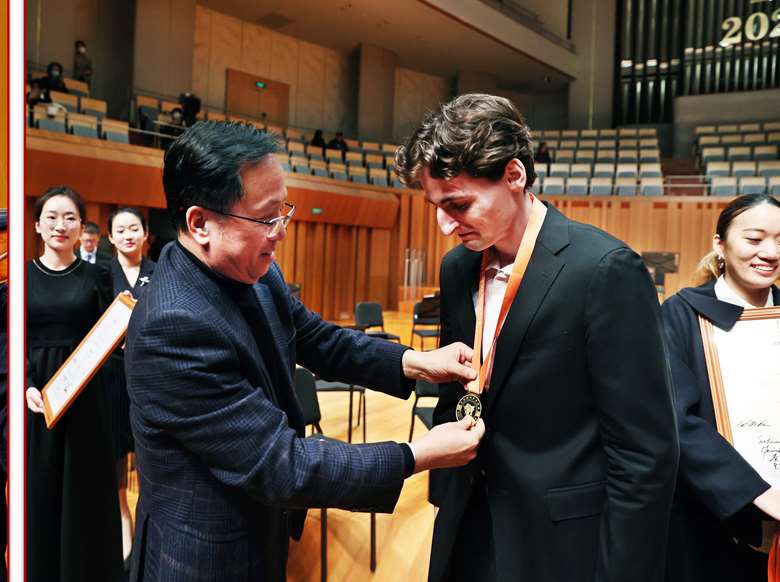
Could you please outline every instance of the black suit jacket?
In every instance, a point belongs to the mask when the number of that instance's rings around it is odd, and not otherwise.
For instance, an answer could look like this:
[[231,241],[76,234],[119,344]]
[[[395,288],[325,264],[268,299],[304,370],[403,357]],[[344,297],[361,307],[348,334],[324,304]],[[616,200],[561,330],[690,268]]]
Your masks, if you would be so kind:
[[[431,472],[431,502],[441,507],[435,524],[429,581],[445,580],[457,531],[474,487],[485,487],[493,531],[460,532],[467,544],[470,536],[493,536],[496,580],[557,581],[656,581],[662,579],[669,511],[677,469],[678,447],[668,368],[656,291],[639,256],[622,242],[595,228],[570,221],[550,205],[524,279],[499,337],[489,393],[483,398],[487,431],[476,460],[464,468]],[[461,246],[447,254],[441,268],[442,345],[458,340],[472,346],[475,323],[472,295],[480,270],[480,255]],[[459,384],[441,385],[441,396],[434,415],[436,425],[453,419],[455,404],[465,391]]]
[[397,443],[351,445],[304,437],[303,415],[292,382],[296,361],[324,377],[375,387],[402,398],[409,395],[414,384],[401,376],[401,359],[404,347],[324,322],[291,296],[277,265],[255,286],[239,285],[211,273],[175,242],[164,249],[150,284],[133,311],[128,330],[125,358],[132,430],[135,439],[141,491],[137,511],[131,580],[149,582],[256,582],[285,580],[288,534],[300,535],[306,508],[326,506],[368,511],[392,511],[403,485],[404,454]]

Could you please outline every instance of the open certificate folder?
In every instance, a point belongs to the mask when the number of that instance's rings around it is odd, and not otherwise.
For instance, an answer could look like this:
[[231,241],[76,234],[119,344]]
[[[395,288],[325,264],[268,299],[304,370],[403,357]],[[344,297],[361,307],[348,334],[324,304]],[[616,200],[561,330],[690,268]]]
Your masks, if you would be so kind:
[[728,332],[717,330],[707,321],[701,324],[702,334],[718,430],[769,484],[780,487],[780,306],[772,308],[746,309],[734,327]]
[[115,349],[120,343],[125,335],[136,300],[125,294],[119,294],[93,327],[45,386],[42,391],[47,428],[52,428],[71,405]]

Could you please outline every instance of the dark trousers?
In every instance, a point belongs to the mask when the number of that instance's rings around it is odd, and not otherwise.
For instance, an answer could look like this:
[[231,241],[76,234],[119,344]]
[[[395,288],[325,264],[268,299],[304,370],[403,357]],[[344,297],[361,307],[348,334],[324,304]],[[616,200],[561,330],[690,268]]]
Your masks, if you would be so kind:
[[456,540],[452,552],[446,580],[450,582],[496,582],[495,558],[492,523],[484,481],[480,479],[474,484],[471,497],[460,523]]

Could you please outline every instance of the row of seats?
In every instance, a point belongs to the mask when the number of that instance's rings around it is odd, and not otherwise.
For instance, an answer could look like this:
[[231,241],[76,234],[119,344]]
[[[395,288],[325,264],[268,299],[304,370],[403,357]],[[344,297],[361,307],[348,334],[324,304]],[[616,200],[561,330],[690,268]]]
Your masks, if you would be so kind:
[[[85,82],[76,80],[68,77],[63,77],[63,82],[69,93],[81,97],[90,97],[90,92],[89,85]],[[25,89],[27,94],[30,93],[31,87],[28,82]]]
[[532,138],[538,141],[544,139],[571,138],[578,139],[576,138],[617,137],[656,137],[657,133],[656,128],[624,128],[615,129],[561,130],[534,130],[531,132]]
[[360,151],[349,151],[344,154],[341,150],[333,149],[325,149],[293,141],[288,141],[286,145],[286,151],[291,157],[311,160],[333,162],[342,162],[352,166],[360,166],[380,168],[390,167],[393,164],[394,154],[389,154],[375,153]]
[[645,138],[639,139],[632,137],[616,139],[612,138],[594,139],[568,140],[544,140],[549,149],[618,149],[641,148],[645,149],[650,148],[655,149],[659,149],[659,142],[657,138]]
[[660,163],[645,163],[637,165],[636,163],[602,163],[590,164],[576,163],[572,164],[564,163],[541,164],[537,162],[534,167],[537,175],[543,178],[547,176],[556,177],[606,177],[610,178],[614,176],[621,177],[662,177],[662,169]]
[[587,149],[581,149],[575,150],[563,149],[551,150],[551,159],[557,162],[563,162],[567,163],[576,162],[590,163],[597,162],[660,162],[660,152],[657,148],[637,149],[601,149],[597,150]]
[[69,112],[80,113],[102,118],[106,116],[107,112],[107,105],[106,101],[77,95],[72,93],[66,93],[55,91],[51,91],[50,96],[53,103],[59,104],[66,108]]
[[705,125],[695,127],[695,135],[699,138],[704,136],[759,132],[780,131],[780,121],[773,121],[769,122],[754,122],[735,124]]
[[624,177],[613,179],[609,177],[596,177],[592,178],[578,177],[571,177],[567,178],[550,176],[536,181],[531,189],[533,193],[556,196],[558,195],[629,196],[640,194],[646,196],[662,196],[664,192],[663,178],[657,177],[648,177],[638,180],[634,177]]
[[32,111],[26,110],[26,120],[28,126],[44,130],[113,141],[121,143],[129,143],[129,130],[127,122],[78,113],[68,112],[55,106],[56,114],[50,115],[51,106],[47,104],[37,104]]
[[710,184],[710,192],[712,195],[725,196],[733,196],[747,194],[754,194],[767,193],[776,196],[780,196],[780,175],[766,176],[744,176],[739,178],[735,176],[721,177],[713,177]]
[[401,183],[392,170],[374,167],[352,166],[338,162],[328,162],[317,160],[307,160],[303,158],[288,157],[284,152],[275,155],[285,171],[330,178],[358,183],[389,187],[402,187]]
[[711,162],[726,161],[757,161],[774,160],[778,159],[778,146],[772,145],[752,146],[711,147],[703,148],[700,154],[701,165],[704,166]]
[[721,145],[725,146],[736,145],[746,145],[750,146],[763,145],[780,145],[780,130],[773,132],[745,133],[719,135],[709,135],[701,136],[698,141],[699,148],[711,147]]
[[758,175],[766,177],[773,176],[780,176],[780,161],[775,160],[771,161],[734,161],[736,162],[725,161],[707,162],[705,175],[709,177],[716,177],[733,176],[737,177]]

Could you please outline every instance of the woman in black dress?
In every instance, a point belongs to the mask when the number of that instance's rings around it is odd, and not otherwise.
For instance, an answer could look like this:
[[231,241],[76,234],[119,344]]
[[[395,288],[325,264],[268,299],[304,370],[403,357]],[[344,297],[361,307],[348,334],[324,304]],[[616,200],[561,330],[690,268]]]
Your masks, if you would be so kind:
[[43,255],[26,264],[27,402],[29,408],[26,421],[27,467],[26,502],[27,582],[114,582],[122,575],[120,516],[116,493],[116,479],[110,441],[105,390],[99,372],[51,430],[46,428],[40,391],[95,323],[111,296],[107,281],[102,282],[96,267],[79,259],[73,251],[82,229],[84,206],[79,194],[65,187],[54,187],[39,198],[35,208],[35,228],[44,242]]
[[[107,265],[114,296],[124,292],[132,294],[138,300],[149,283],[156,264],[142,255],[148,234],[146,219],[136,208],[118,208],[111,215],[108,222],[109,240],[116,249],[116,254]],[[119,490],[119,503],[122,521],[122,531],[123,553],[126,561],[132,549],[133,531],[133,522],[127,499],[128,467],[128,454],[134,450],[133,440],[129,418],[129,400],[127,395],[123,353],[122,349],[117,349],[111,357],[105,368],[108,378],[113,444],[117,467],[117,477]]]
[[702,316],[713,324],[717,346],[719,334],[728,334],[746,308],[780,306],[780,289],[774,285],[780,275],[780,203],[768,195],[747,195],[735,199],[721,213],[717,225],[713,252],[702,261],[702,272],[708,281],[699,287],[683,289],[664,303],[662,308],[674,388],[680,447],[678,482],[671,516],[666,571],[666,582],[710,582],[716,580],[732,582],[758,582],[767,580],[767,555],[752,548],[762,546],[763,522],[780,519],[780,489],[770,486],[734,448],[718,434],[698,317]]

